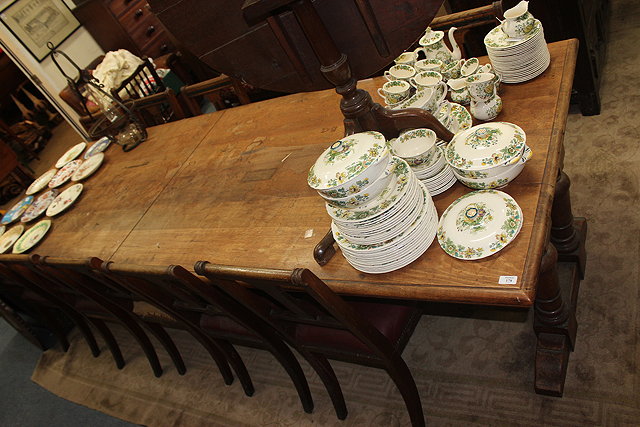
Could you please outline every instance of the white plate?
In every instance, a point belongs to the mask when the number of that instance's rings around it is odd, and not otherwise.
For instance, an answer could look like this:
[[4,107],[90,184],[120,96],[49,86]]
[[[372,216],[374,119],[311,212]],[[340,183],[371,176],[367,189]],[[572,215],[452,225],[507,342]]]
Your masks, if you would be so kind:
[[85,153],[83,158],[86,160],[88,158],[104,151],[108,148],[111,142],[111,138],[105,136],[101,138],[92,145],[89,148]]
[[71,186],[66,189],[58,195],[48,208],[46,212],[46,216],[51,217],[57,215],[70,207],[80,195],[83,189],[83,185],[79,183]]
[[16,254],[24,253],[35,246],[39,242],[40,242],[49,230],[51,225],[51,220],[46,219],[39,222],[32,227],[27,230],[14,244],[12,252]]
[[26,191],[26,195],[31,195],[36,193],[42,189],[46,187],[49,182],[57,173],[57,169],[51,169],[46,172],[40,176],[30,185]]
[[52,189],[38,196],[24,213],[21,218],[22,223],[29,222],[35,219],[45,212],[49,206],[57,196],[59,193],[59,189]]
[[72,147],[64,154],[59,158],[55,165],[56,168],[61,168],[65,165],[79,156],[82,152],[86,146],[86,142],[82,142]]
[[501,191],[493,190],[481,190],[469,193],[457,199],[447,208],[440,219],[437,234],[440,245],[445,252],[455,258],[466,260],[474,260],[487,257],[501,250],[514,240],[522,227],[523,219],[522,210],[511,196]]
[[82,162],[82,160],[73,160],[65,165],[57,171],[56,175],[50,180],[48,184],[49,188],[55,188],[60,186],[64,184],[69,181]]
[[101,165],[104,159],[104,153],[97,153],[82,162],[75,172],[71,178],[72,181],[78,181],[86,178],[93,174]]
[[9,250],[18,239],[24,230],[24,225],[20,224],[13,227],[4,233],[0,238],[0,254],[5,253]]
[[6,229],[6,226],[2,225],[0,225],[0,236],[2,236]]

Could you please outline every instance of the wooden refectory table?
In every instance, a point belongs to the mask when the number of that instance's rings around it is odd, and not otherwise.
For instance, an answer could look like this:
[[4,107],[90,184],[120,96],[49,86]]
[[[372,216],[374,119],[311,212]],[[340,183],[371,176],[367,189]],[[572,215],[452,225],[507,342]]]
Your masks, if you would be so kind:
[[[361,273],[350,266],[338,251],[324,267],[315,263],[313,249],[330,228],[330,220],[321,197],[305,183],[308,169],[327,146],[343,136],[342,115],[338,105],[340,97],[332,90],[296,94],[148,128],[149,139],[128,154],[112,146],[101,169],[85,183],[85,191],[70,211],[55,219],[48,237],[32,252],[76,258],[96,256],[117,262],[161,265],[180,264],[190,269],[198,259],[220,264],[290,269],[296,267],[308,267],[338,293],[385,298],[528,307],[535,304],[535,329],[538,339],[536,358],[536,391],[561,396],[569,353],[575,340],[575,297],[562,301],[556,266],[558,256],[575,261],[574,291],[584,271],[584,238],[587,224],[572,217],[566,174],[562,173],[563,141],[577,51],[576,39],[550,44],[551,66],[539,77],[526,83],[501,86],[504,109],[497,119],[522,126],[534,155],[518,178],[502,190],[513,196],[523,210],[524,224],[518,237],[501,252],[478,261],[461,261],[448,256],[435,241],[421,258],[401,270],[379,275]],[[471,190],[459,184],[434,199],[439,215],[456,199]],[[383,84],[380,77],[359,82],[359,87],[368,90],[379,102],[375,89]],[[516,278],[503,285],[502,276]]]

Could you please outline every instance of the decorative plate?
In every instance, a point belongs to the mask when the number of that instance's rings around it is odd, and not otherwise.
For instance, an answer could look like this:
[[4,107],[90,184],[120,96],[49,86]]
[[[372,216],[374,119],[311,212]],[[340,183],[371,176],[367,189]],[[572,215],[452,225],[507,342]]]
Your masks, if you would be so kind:
[[57,169],[50,169],[39,177],[28,187],[26,191],[26,195],[31,195],[36,193],[47,186],[50,181],[57,173]]
[[24,230],[24,226],[21,224],[13,227],[4,233],[0,238],[0,254],[5,253],[9,250],[20,236]]
[[6,229],[6,226],[2,225],[0,225],[0,236],[2,236]]
[[106,136],[101,138],[92,145],[89,148],[84,155],[85,160],[92,156],[93,156],[106,150],[109,146],[111,142],[111,138]]
[[368,203],[351,208],[334,207],[330,203],[326,203],[326,207],[328,212],[331,217],[339,221],[360,221],[372,218],[385,212],[393,206],[408,190],[412,175],[409,165],[403,160],[394,156],[391,160],[390,165],[393,169],[392,173],[394,177],[388,187],[383,190],[379,195]]
[[45,215],[51,217],[57,215],[71,206],[79,196],[83,189],[83,185],[79,183],[71,186],[57,196],[48,208]]
[[29,206],[33,201],[34,197],[32,196],[27,196],[17,203],[9,210],[5,214],[0,222],[0,224],[4,225],[12,223],[16,220],[26,211]]
[[65,165],[60,169],[58,171],[54,177],[49,181],[48,186],[51,188],[55,188],[60,186],[67,182],[71,178],[75,172],[79,167],[83,161],[81,160],[73,160]]
[[542,25],[539,20],[535,19],[534,28],[521,39],[515,38],[511,38],[502,30],[502,26],[500,25],[491,30],[484,38],[484,43],[487,48],[511,48],[520,45],[538,35],[542,29]]
[[517,235],[522,227],[523,219],[522,211],[514,199],[506,193],[495,190],[482,190],[469,193],[457,199],[444,212],[439,222],[437,237],[441,247],[448,254],[453,257],[464,260],[471,260],[480,259],[492,255],[507,246]]
[[21,218],[21,222],[29,222],[35,219],[46,211],[49,206],[55,198],[59,193],[59,189],[53,189],[44,193],[35,199],[22,216]]
[[508,164],[522,154],[526,140],[526,136],[523,130],[515,124],[504,122],[491,122],[472,127],[462,132],[457,133],[445,149],[445,158],[450,165],[456,168],[466,170],[481,170]]
[[322,153],[310,170],[308,176],[308,183],[310,187],[321,190],[335,187],[355,177],[389,153],[385,139],[381,133],[373,131],[368,131],[351,135],[337,141]]
[[72,181],[78,181],[84,179],[88,177],[96,171],[101,165],[104,159],[104,153],[98,153],[83,161],[81,165],[77,168],[75,172],[71,178]]
[[18,239],[13,247],[12,253],[19,254],[27,251],[36,245],[46,234],[50,228],[51,224],[51,220],[46,219],[39,222],[29,229]]
[[55,165],[56,168],[61,168],[65,165],[79,156],[85,148],[87,143],[82,142],[72,147],[64,154],[59,158]]

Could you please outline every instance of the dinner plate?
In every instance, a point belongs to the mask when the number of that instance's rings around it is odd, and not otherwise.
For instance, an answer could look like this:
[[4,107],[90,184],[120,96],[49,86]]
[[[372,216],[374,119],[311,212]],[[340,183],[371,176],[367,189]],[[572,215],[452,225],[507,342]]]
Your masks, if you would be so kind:
[[49,230],[51,225],[51,220],[45,219],[40,221],[32,227],[27,230],[14,244],[12,252],[16,254],[23,253],[34,247],[38,243],[39,243]]
[[464,260],[475,260],[487,257],[503,249],[515,239],[521,229],[523,221],[522,210],[511,196],[501,191],[495,190],[479,190],[464,195],[453,202],[444,212],[439,222],[437,234],[439,243],[443,250],[452,257]]
[[65,165],[79,156],[85,148],[87,143],[82,142],[72,147],[64,154],[59,158],[55,165],[56,168],[61,168]]
[[78,167],[74,173],[71,178],[73,182],[85,179],[91,175],[100,167],[103,162],[104,158],[104,153],[97,153],[82,162]]
[[17,220],[27,209],[34,199],[34,196],[27,196],[14,205],[12,208],[7,211],[0,221],[0,224],[4,225],[9,224]]
[[0,236],[2,236],[6,229],[6,226],[4,225],[0,225]]
[[104,151],[108,148],[112,141],[110,137],[105,136],[101,138],[89,147],[89,149],[85,153],[83,158],[86,160],[88,158]]
[[31,184],[26,191],[26,195],[31,195],[36,193],[47,186],[50,181],[57,173],[57,169],[50,169],[35,180]]
[[13,227],[4,233],[0,238],[0,254],[5,253],[11,248],[18,239],[24,230],[24,225],[20,224]]
[[70,207],[76,200],[80,195],[83,189],[83,184],[79,183],[71,186],[66,189],[56,197],[52,203],[48,207],[46,212],[46,216],[51,217],[59,214]]
[[38,196],[24,213],[21,218],[21,222],[25,223],[31,221],[35,219],[45,212],[49,206],[55,198],[59,193],[59,189],[52,189]]
[[59,169],[54,177],[49,181],[48,186],[51,188],[55,188],[60,186],[64,184],[69,181],[82,162],[82,160],[73,160],[64,165],[61,169]]

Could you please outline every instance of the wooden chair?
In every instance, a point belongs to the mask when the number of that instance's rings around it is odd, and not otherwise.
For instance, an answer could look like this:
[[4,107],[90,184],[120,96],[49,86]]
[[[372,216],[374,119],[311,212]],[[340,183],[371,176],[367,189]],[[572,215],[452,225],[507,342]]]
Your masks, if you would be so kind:
[[170,88],[167,88],[161,92],[126,102],[126,104],[140,120],[144,124],[149,127],[158,125],[172,121],[182,119],[186,117],[184,109],[174,91]]
[[[197,277],[180,266],[157,267],[116,264],[109,262],[100,265],[99,270],[108,278],[119,284],[138,296],[140,300],[149,302],[165,314],[159,318],[169,325],[186,330],[207,349],[219,367],[227,384],[231,384],[232,378],[226,360],[233,367],[247,395],[251,396],[255,390],[245,366],[232,344],[236,344],[267,349],[280,362],[291,378],[306,412],[311,412],[313,408],[313,401],[303,372],[295,357],[285,343],[263,322],[254,314],[226,295],[208,286]],[[97,259],[93,266],[98,271]]]
[[195,116],[201,114],[200,102],[203,97],[207,98],[215,107],[218,110],[226,108],[221,95],[223,91],[233,90],[243,106],[251,102],[249,96],[238,79],[223,74],[219,76],[205,81],[185,86],[180,89],[180,94],[192,115]]
[[26,339],[39,349],[45,351],[47,347],[36,333],[31,326],[17,310],[7,301],[0,295],[0,318],[2,318]]
[[142,327],[143,326],[155,336],[170,356],[179,374],[183,375],[186,370],[183,360],[174,342],[162,326],[155,322],[148,322],[134,314],[133,310],[134,302],[130,294],[119,287],[113,286],[111,282],[103,279],[101,275],[94,274],[91,267],[96,263],[97,258],[77,259],[70,259],[32,255],[31,259],[40,271],[58,284],[78,293],[87,299],[75,306],[88,317],[117,322],[124,326],[132,335],[141,347],[156,377],[160,377],[163,371],[154,347]]
[[413,426],[424,426],[424,418],[418,391],[412,376],[401,354],[421,315],[421,311],[416,306],[372,301],[348,301],[337,295],[321,280],[307,269],[283,270],[245,268],[216,265],[201,260],[195,266],[196,273],[207,277],[212,284],[251,310],[263,320],[269,323],[285,340],[302,354],[316,371],[327,389],[339,419],[346,418],[347,410],[339,383],[327,358],[346,361],[385,369],[400,391],[408,410]]
[[163,92],[167,89],[162,80],[158,75],[153,64],[148,58],[144,58],[142,63],[134,70],[130,76],[123,80],[119,86],[111,89],[112,96],[121,101],[128,99],[133,99],[142,98],[157,93]]

